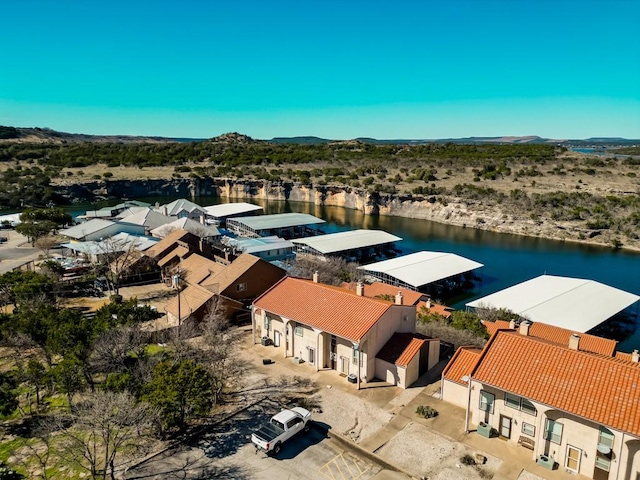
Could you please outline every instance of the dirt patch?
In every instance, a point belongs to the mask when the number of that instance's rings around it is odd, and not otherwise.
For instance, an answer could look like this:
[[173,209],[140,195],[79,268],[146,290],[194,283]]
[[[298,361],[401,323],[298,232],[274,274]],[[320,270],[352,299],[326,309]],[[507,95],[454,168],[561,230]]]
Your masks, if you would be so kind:
[[496,471],[501,464],[501,460],[483,454],[487,461],[482,465],[465,465],[462,459],[466,454],[473,459],[475,452],[460,443],[450,441],[441,436],[428,431],[424,426],[410,422],[403,430],[401,435],[397,435],[375,453],[420,477],[435,480],[479,479],[484,478]]

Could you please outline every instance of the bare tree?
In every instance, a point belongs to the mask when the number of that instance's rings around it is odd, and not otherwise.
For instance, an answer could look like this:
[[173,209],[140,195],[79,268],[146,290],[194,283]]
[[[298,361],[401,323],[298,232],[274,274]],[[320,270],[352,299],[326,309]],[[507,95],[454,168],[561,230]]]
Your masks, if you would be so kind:
[[498,320],[508,321],[515,320],[517,324],[529,317],[525,316],[522,316],[508,309],[502,308],[498,308],[487,305],[481,303],[474,311],[482,321],[494,322]]
[[220,300],[211,307],[202,324],[202,336],[204,352],[207,360],[207,367],[213,379],[214,406],[218,403],[225,388],[229,386],[231,379],[238,379],[242,371],[242,363],[235,354],[237,344],[240,338],[240,330],[231,328],[226,310]]
[[316,271],[320,282],[332,285],[339,285],[344,282],[349,282],[360,281],[363,277],[362,271],[357,269],[358,263],[348,262],[344,259],[339,257],[331,257],[324,259],[317,257],[306,255],[296,257],[291,263],[290,275],[295,277],[311,279]]
[[142,333],[138,324],[131,325],[122,325],[108,330],[101,334],[99,339],[95,343],[90,360],[92,369],[106,374],[126,371],[131,361],[132,354],[138,354],[136,357],[140,356],[140,350],[146,346],[146,342],[145,335]]
[[152,436],[157,420],[157,411],[144,402],[136,403],[134,397],[127,392],[121,393],[102,392],[97,395],[91,395],[86,401],[78,405],[72,416],[57,416],[52,419],[59,436],[56,446],[62,458],[67,462],[71,462],[88,473],[94,479],[114,479],[136,459],[147,452],[152,443]]
[[41,250],[45,258],[48,258],[50,250],[59,243],[59,238],[54,235],[45,235],[38,238],[34,240],[34,246]]
[[119,292],[120,284],[129,268],[137,261],[141,259],[144,255],[138,250],[139,242],[128,239],[120,239],[111,237],[101,241],[99,244],[101,252],[102,262],[107,268],[106,274],[108,281],[108,286],[110,291],[117,295]]

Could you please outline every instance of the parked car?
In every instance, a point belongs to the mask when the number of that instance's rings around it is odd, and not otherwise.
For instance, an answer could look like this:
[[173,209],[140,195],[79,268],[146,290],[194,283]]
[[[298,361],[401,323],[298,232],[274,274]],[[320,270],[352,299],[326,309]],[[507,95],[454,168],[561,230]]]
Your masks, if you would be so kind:
[[295,407],[291,409],[285,409],[272,417],[268,423],[252,434],[251,439],[257,450],[261,450],[267,453],[279,454],[283,443],[302,431],[306,432],[310,430],[311,412],[301,407]]

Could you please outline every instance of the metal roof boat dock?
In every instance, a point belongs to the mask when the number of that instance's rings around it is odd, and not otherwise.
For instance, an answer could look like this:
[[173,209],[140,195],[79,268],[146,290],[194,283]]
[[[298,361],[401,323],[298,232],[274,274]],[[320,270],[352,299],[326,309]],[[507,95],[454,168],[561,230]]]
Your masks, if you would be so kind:
[[287,239],[304,237],[316,233],[316,230],[312,226],[324,223],[326,221],[312,215],[300,213],[282,213],[281,214],[250,216],[231,218],[227,222],[227,229],[240,236],[247,237],[277,236]]
[[320,256],[342,256],[352,261],[368,258],[374,258],[380,256],[384,256],[384,247],[389,246],[395,242],[403,240],[402,238],[391,234],[381,230],[372,230],[361,229],[355,230],[302,238],[293,241],[299,254],[308,254]]
[[359,269],[364,270],[366,274],[372,276],[385,283],[415,290],[422,290],[429,286],[441,288],[450,288],[454,285],[444,285],[448,281],[458,282],[457,277],[484,266],[480,263],[452,253],[428,251],[421,251],[415,253],[359,267]]
[[502,308],[507,309],[529,320],[585,333],[637,302],[640,297],[622,290],[592,280],[548,275],[543,275],[465,304],[468,308],[472,309],[491,308]]
[[207,217],[212,219],[223,227],[227,219],[237,217],[243,216],[258,215],[262,213],[263,208],[257,205],[244,202],[235,202],[231,203],[228,203],[204,207]]

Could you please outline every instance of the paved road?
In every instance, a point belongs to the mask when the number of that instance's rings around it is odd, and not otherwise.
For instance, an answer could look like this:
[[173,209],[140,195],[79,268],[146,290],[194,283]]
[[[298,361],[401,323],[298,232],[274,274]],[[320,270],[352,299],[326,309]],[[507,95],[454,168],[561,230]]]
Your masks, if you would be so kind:
[[31,247],[27,242],[26,238],[12,230],[0,230],[0,236],[8,237],[8,241],[0,244],[0,274],[8,272],[28,261],[37,259],[42,254],[41,250]]
[[129,471],[126,478],[165,479],[246,479],[271,480],[288,479],[367,480],[381,477],[384,473],[383,468],[368,458],[364,458],[328,436],[322,425],[317,425],[308,433],[302,433],[285,444],[277,456],[268,456],[261,452],[256,452],[250,441],[250,433],[280,409],[275,403],[265,401],[218,425],[191,444],[180,448],[154,459],[134,470]]

